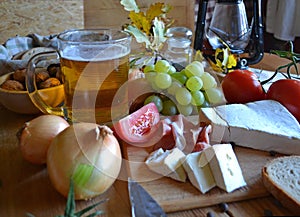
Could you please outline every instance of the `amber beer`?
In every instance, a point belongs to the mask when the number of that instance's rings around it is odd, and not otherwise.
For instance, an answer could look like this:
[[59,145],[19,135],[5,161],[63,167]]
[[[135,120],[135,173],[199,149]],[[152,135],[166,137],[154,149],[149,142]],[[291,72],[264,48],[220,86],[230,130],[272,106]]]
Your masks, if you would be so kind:
[[[72,122],[82,121],[103,124],[116,120],[128,114],[127,77],[128,79],[130,44],[131,46],[131,38],[130,34],[120,30],[103,28],[101,29],[77,29],[67,30],[57,35],[57,50],[43,52],[36,55],[29,61],[26,76],[26,85],[29,96],[36,107],[43,113],[62,116]],[[35,83],[35,75],[37,66],[43,64],[50,63],[58,63],[60,60],[63,77],[65,101],[57,107],[53,107],[45,102],[45,97],[39,91]]]
[[[128,60],[130,51],[121,45],[114,45],[108,49],[96,47],[76,47],[76,49],[72,48],[61,55],[61,66],[65,90],[65,102],[64,109],[68,114],[67,116],[76,121],[88,121],[93,122],[93,120],[102,124],[112,122],[111,110],[116,107],[120,108],[120,116],[127,111],[128,103],[126,90],[121,95],[117,94],[119,99],[114,99],[115,95],[118,90],[128,79],[129,62]],[[113,104],[113,100],[118,103]]]

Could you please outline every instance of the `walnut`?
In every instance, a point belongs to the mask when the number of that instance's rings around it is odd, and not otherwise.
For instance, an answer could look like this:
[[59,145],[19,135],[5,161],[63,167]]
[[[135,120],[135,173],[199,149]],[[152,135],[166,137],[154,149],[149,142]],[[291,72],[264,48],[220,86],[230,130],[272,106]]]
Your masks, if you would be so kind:
[[61,69],[62,68],[58,68],[57,72],[55,76],[55,77],[61,81],[62,83],[63,79],[63,75]]
[[50,76],[48,72],[46,71],[40,71],[42,72],[37,72],[35,76],[36,76],[36,83],[38,84],[47,80],[47,78],[48,80]]
[[60,65],[58,64],[52,64],[47,67],[48,74],[49,72],[50,77],[55,77],[58,71],[60,71]]
[[59,85],[62,83],[56,78],[48,78],[48,79],[40,83],[39,82],[39,86],[38,84],[39,89],[49,88],[50,87],[54,87]]
[[25,90],[24,85],[18,81],[12,80],[7,80],[3,83],[2,83],[0,87],[7,90],[12,90],[21,91]]
[[26,69],[20,69],[16,70],[13,74],[13,80],[20,81],[18,82],[24,83],[25,81],[26,73]]

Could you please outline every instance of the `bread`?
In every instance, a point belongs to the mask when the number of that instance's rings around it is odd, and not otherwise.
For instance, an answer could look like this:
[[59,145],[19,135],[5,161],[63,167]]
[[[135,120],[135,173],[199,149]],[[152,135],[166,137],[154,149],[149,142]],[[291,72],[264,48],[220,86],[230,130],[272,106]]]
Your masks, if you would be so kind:
[[278,157],[271,161],[263,167],[262,172],[262,179],[264,184],[266,188],[275,198],[281,202],[283,206],[289,209],[294,213],[298,215],[300,214],[300,156],[287,156],[283,157]]

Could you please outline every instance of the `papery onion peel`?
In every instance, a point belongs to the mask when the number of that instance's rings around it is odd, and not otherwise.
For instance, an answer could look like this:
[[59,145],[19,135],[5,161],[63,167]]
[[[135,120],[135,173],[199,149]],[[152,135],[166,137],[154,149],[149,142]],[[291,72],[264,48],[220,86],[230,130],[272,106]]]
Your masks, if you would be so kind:
[[69,123],[61,117],[53,115],[41,115],[25,123],[23,127],[18,131],[17,136],[19,140],[19,144],[22,155],[24,159],[32,163],[37,164],[42,164],[46,163],[47,153],[49,147],[54,137],[66,128],[69,127]]
[[76,123],[71,126],[59,134],[52,142],[49,149],[47,159],[47,168],[50,179],[55,189],[64,196],[67,197],[69,188],[70,179],[73,179],[74,184],[75,200],[92,198],[105,192],[114,182],[118,176],[120,171],[122,161],[120,148],[119,144],[112,131],[109,127],[98,125],[94,123]]

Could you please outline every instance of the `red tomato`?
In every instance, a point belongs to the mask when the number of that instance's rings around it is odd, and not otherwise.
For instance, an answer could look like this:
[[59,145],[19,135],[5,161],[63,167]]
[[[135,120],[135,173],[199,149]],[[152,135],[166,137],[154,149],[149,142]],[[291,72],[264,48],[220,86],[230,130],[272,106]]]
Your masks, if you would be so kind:
[[221,83],[221,84],[225,98],[226,99],[228,103],[246,103],[265,99],[265,93],[259,81],[257,75],[252,72],[248,70],[234,70],[226,75]]
[[166,124],[160,120],[160,116],[157,108],[154,103],[149,103],[131,114],[120,120],[113,126],[114,130],[119,138],[129,144],[137,146],[147,147],[153,145],[157,142],[167,133],[171,131],[170,127]]
[[267,92],[267,99],[270,99],[275,100],[279,102],[283,105],[294,115],[296,119],[300,122],[300,82],[299,80],[287,79],[283,79],[281,80],[275,81],[269,88]]

